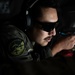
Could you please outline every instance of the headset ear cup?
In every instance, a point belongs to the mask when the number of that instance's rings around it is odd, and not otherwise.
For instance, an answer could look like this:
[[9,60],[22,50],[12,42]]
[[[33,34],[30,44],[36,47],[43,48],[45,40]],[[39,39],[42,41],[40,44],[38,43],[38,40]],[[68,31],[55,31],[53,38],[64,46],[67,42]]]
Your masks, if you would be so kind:
[[27,27],[28,29],[31,25],[31,19],[28,13],[26,16],[27,23]]
[[25,25],[26,23],[26,29],[25,30],[29,29],[31,27],[33,20],[29,14],[29,9],[30,9],[36,4],[38,0],[35,0],[32,4],[32,0],[28,0],[26,12],[26,20]]

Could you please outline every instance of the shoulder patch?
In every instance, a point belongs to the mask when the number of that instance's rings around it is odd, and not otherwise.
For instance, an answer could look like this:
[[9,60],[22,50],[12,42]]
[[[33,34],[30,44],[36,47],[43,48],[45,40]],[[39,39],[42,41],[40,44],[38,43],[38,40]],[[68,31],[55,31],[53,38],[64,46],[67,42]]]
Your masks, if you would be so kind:
[[9,46],[9,50],[10,54],[16,56],[21,55],[24,51],[24,41],[20,39],[15,39],[17,40],[12,41]]

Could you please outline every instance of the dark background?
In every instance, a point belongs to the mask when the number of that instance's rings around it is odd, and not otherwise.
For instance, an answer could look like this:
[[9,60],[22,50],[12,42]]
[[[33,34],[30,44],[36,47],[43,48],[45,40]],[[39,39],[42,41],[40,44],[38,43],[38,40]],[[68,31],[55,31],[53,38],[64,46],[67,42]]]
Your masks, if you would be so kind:
[[[59,56],[61,57],[57,56],[53,57],[55,58],[51,58],[47,59],[47,62],[46,60],[36,63],[38,62],[33,62],[21,64],[17,64],[13,65],[7,64],[1,65],[0,63],[0,68],[1,66],[0,71],[3,71],[1,72],[0,73],[0,75],[75,75],[75,56],[73,57],[67,57]],[[27,8],[28,0],[0,0],[0,26],[2,25],[13,24],[18,27],[24,31],[25,27],[24,29],[25,25],[25,11]],[[61,13],[64,13],[70,10],[75,10],[75,4],[74,0],[57,0],[58,4],[58,5],[61,9]],[[29,3],[29,5],[35,1],[33,0],[31,0]],[[61,20],[63,16],[59,19]]]
[[[0,0],[0,23],[3,23],[1,24],[5,23],[9,23],[10,21],[10,23],[15,25],[21,29],[25,30],[24,29],[25,25],[25,11],[27,8],[27,6],[29,6],[36,0]],[[68,10],[70,10],[70,6],[71,6],[71,10],[74,10],[75,8],[74,9],[75,4],[74,0],[56,0],[59,7],[61,7],[61,9],[62,13],[64,9],[64,12]]]

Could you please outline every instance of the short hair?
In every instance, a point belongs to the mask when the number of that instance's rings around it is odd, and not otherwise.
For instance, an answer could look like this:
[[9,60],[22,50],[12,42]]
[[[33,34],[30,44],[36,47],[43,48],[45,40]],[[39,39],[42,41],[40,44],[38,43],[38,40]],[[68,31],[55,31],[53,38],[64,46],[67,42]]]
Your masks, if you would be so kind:
[[46,7],[44,8],[50,7],[58,9],[56,8],[58,7],[57,4],[56,0],[40,0],[36,2],[29,10],[29,17],[30,15],[33,20],[39,17],[40,15],[41,17],[41,8]]

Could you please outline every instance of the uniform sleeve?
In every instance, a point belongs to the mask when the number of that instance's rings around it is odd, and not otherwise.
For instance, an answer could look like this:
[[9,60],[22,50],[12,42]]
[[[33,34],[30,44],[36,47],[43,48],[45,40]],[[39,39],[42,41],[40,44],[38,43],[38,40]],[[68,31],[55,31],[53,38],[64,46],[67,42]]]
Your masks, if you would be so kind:
[[30,42],[26,35],[20,30],[19,29],[15,27],[10,25],[11,26],[4,27],[2,31],[1,40],[4,52],[5,56],[4,54],[5,58],[5,59],[10,60],[14,62],[21,62],[32,61],[31,51],[33,50]]

